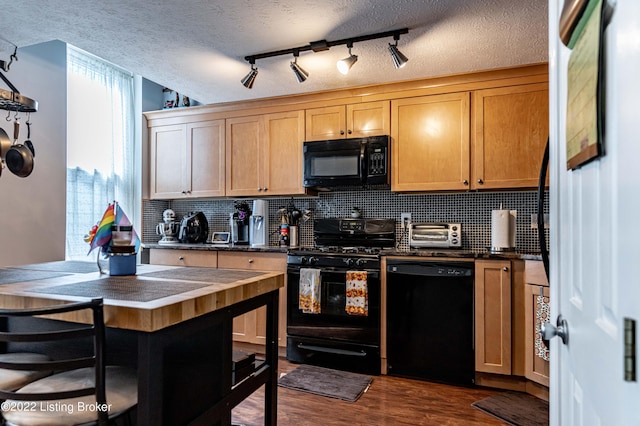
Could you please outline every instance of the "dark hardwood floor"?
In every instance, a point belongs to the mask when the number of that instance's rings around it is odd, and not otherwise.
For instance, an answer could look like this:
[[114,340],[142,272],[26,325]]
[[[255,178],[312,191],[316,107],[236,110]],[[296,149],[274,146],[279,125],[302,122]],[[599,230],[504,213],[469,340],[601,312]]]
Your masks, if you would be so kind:
[[[472,407],[471,403],[501,391],[492,389],[460,387],[387,376],[374,376],[369,390],[353,403],[284,388],[278,386],[278,424],[299,426],[312,425],[440,425],[504,425],[505,423]],[[233,423],[249,426],[263,425],[264,389],[261,388],[233,410]],[[287,373],[298,366],[280,358],[279,363],[279,373]]]

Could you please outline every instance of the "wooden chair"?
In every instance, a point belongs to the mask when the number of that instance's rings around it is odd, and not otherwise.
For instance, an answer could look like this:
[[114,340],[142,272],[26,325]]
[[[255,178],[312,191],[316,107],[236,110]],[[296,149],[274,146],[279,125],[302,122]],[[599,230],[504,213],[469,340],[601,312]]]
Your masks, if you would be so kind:
[[80,339],[91,338],[93,345],[92,353],[87,356],[68,356],[61,359],[28,361],[23,358],[13,361],[0,360],[0,369],[19,371],[54,371],[52,375],[34,381],[16,390],[0,389],[0,399],[5,400],[2,405],[2,413],[8,425],[65,425],[90,424],[107,425],[109,420],[127,412],[137,404],[137,379],[135,371],[124,367],[105,366],[105,331],[102,299],[94,299],[88,302],[80,302],[33,309],[0,310],[0,317],[30,317],[74,312],[75,317],[85,319],[88,325],[69,324],[69,327],[48,331],[0,331],[0,342],[40,343],[53,342],[64,342],[71,347]]

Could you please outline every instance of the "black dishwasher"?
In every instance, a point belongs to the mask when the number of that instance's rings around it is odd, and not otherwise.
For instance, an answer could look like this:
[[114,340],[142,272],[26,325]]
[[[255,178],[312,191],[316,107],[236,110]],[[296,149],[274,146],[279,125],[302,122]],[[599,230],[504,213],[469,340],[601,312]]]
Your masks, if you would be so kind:
[[474,351],[474,262],[391,260],[387,261],[386,275],[387,279],[387,362],[388,374],[398,376],[461,385],[472,385],[474,381],[475,360]]

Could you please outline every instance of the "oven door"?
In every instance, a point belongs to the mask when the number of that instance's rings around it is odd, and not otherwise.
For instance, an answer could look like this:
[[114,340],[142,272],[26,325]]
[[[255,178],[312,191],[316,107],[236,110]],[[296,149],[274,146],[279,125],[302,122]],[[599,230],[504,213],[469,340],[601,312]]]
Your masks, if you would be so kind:
[[300,273],[299,268],[289,267],[288,272],[287,298],[288,302],[287,317],[287,334],[293,336],[307,337],[373,345],[379,345],[380,339],[380,271],[367,271],[368,315],[364,316],[348,314],[346,310],[346,269],[321,268],[321,313],[303,313],[299,306],[299,289]]

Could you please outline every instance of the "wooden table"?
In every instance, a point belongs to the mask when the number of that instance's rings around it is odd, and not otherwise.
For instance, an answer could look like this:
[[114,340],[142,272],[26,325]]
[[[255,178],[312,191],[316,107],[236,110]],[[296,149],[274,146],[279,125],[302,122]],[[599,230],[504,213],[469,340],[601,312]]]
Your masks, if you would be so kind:
[[[73,263],[55,262],[47,264],[23,266],[21,274],[14,268],[0,269],[0,308],[19,308],[45,306],[61,302],[71,302],[99,296],[104,297],[106,326],[117,334],[132,337],[135,347],[135,363],[138,370],[138,400],[137,417],[139,425],[231,424],[231,409],[264,384],[265,388],[265,423],[276,425],[277,385],[278,289],[284,285],[284,273],[204,268],[187,268],[139,264],[136,276],[116,277],[101,275],[97,272],[87,273],[60,272],[68,265],[67,271],[75,270]],[[267,342],[265,360],[249,378],[232,387],[232,318],[262,306],[267,308]],[[71,314],[55,318],[72,322],[88,322],[89,318]],[[17,272],[25,279],[21,282],[3,281],[3,276],[13,276],[13,281]],[[107,347],[119,347],[120,342],[107,341]]]

